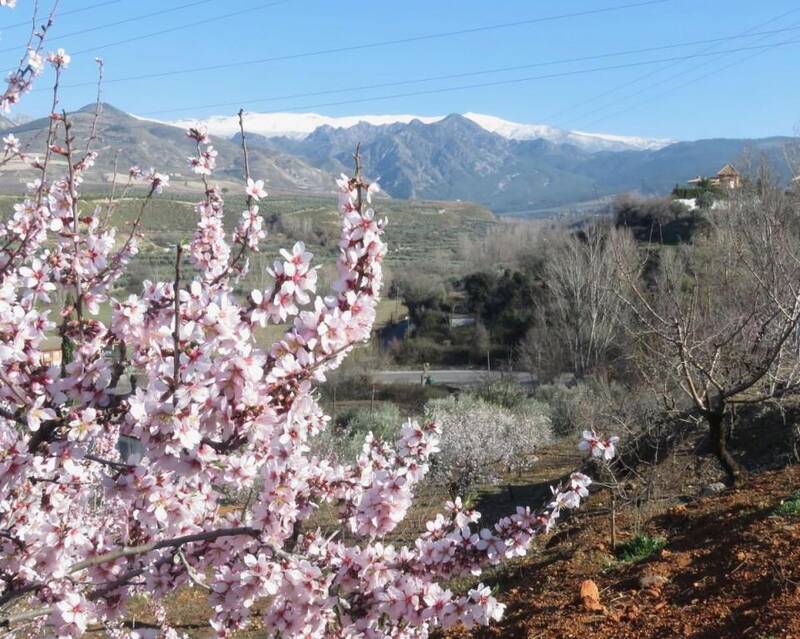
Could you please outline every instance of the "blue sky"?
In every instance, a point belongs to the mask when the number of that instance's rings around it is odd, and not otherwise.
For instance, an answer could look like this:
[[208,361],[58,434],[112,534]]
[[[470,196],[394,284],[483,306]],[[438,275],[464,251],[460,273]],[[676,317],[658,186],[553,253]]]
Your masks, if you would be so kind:
[[[654,4],[374,48],[238,66],[242,61],[298,54],[636,4],[638,0],[564,0],[558,3],[527,0],[391,0],[368,2],[352,0],[285,0],[271,6],[265,1],[120,0],[57,18],[49,44],[78,52],[64,81],[63,106],[71,109],[93,101],[94,56],[103,57],[106,67],[105,100],[125,110],[167,119],[234,113],[239,104],[252,111],[308,110],[331,115],[375,113],[409,113],[429,115],[475,111],[512,120],[611,133],[690,139],[721,136],[742,137],[792,134],[800,130],[800,0],[665,0]],[[419,79],[541,63],[795,27],[784,32],[636,54],[410,84]],[[6,28],[29,17],[32,0],[18,0],[17,10],[0,12],[0,49],[8,49],[27,40],[25,27]],[[47,76],[19,110],[38,116],[47,111]],[[230,68],[134,80],[124,78],[230,63]],[[700,53],[716,55],[616,69],[596,69]],[[448,88],[558,73],[571,75],[452,90]],[[288,96],[399,82],[403,85],[293,98]],[[60,0],[61,12],[100,4],[103,0]],[[727,49],[770,45],[795,39],[796,44],[722,54]],[[72,37],[67,34],[111,23],[119,23]],[[5,51],[3,64],[10,68],[16,55]],[[184,7],[140,20],[138,17],[175,7]],[[132,38],[141,39],[113,46],[104,45]],[[169,33],[141,38],[164,29]],[[232,105],[202,108],[219,102]]]

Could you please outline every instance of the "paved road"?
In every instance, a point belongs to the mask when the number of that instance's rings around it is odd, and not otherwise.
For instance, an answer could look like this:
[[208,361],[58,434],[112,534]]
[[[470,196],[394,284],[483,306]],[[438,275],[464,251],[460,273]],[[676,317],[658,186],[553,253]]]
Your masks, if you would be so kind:
[[[428,370],[428,373],[435,383],[455,385],[475,385],[483,383],[489,380],[494,380],[504,377],[514,377],[519,383],[528,384],[533,383],[533,377],[529,373],[519,372],[512,372],[459,369]],[[422,370],[394,370],[392,371],[379,371],[372,374],[374,381],[381,383],[420,383]]]
[[[429,370],[427,374],[431,377],[434,383],[455,386],[474,386],[505,377],[512,377],[521,384],[531,384],[535,381],[531,374],[522,372],[488,371],[477,369],[442,369],[438,370]],[[420,384],[422,370],[387,370],[372,373],[372,379],[378,383],[389,384],[393,383],[410,384]],[[130,385],[127,375],[120,380],[118,387],[119,394],[126,394],[130,392]]]

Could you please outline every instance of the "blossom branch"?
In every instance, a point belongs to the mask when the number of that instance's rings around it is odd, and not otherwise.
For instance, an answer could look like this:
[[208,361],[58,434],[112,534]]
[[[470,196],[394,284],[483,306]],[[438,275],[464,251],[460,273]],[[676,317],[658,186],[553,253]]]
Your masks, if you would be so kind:
[[118,559],[140,555],[167,548],[177,548],[190,543],[214,541],[221,538],[235,536],[246,536],[259,539],[263,532],[251,527],[240,526],[232,528],[209,531],[187,535],[170,539],[164,539],[134,546],[125,546],[112,551],[83,560],[74,564],[69,568],[68,573],[73,574],[91,567],[113,562]]

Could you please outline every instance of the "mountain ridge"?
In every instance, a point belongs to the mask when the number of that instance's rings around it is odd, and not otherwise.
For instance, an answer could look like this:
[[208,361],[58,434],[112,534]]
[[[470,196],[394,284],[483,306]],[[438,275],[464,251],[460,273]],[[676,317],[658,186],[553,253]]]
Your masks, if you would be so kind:
[[[563,143],[571,143],[590,151],[613,150],[654,150],[674,142],[674,140],[566,130],[547,125],[522,123],[505,120],[496,116],[471,112],[438,116],[423,116],[406,114],[392,115],[360,115],[336,117],[310,113],[265,113],[251,112],[246,115],[247,131],[267,137],[285,137],[301,140],[323,125],[335,128],[351,128],[361,123],[374,125],[409,124],[416,120],[428,125],[445,119],[453,115],[459,115],[474,122],[489,132],[496,133],[508,139],[524,140],[541,139]],[[203,123],[212,134],[230,138],[239,131],[238,116],[211,116],[207,118],[158,122],[185,128],[196,123]]]
[[[405,121],[374,124],[361,120],[345,128],[327,122],[300,136],[263,136],[252,130],[250,119],[245,118],[252,175],[265,180],[269,191],[287,193],[332,193],[333,175],[352,170],[352,150],[360,143],[364,168],[371,179],[378,179],[387,194],[396,198],[471,201],[490,207],[496,214],[568,208],[626,191],[637,191],[644,195],[663,195],[695,175],[712,175],[730,161],[745,167],[748,155],[754,165],[765,158],[776,167],[782,180],[790,177],[783,154],[788,144],[798,144],[798,139],[780,136],[758,140],[717,138],[677,142],[656,148],[591,150],[569,138],[549,139],[535,136],[533,131],[495,133],[465,115],[454,114],[426,121],[408,116]],[[183,130],[172,123],[163,123],[133,116],[111,105],[103,105],[95,148],[102,152],[97,167],[101,183],[107,182],[117,151],[121,170],[134,163],[173,174],[174,189],[198,188],[199,183],[187,168],[187,158],[194,151]],[[217,177],[223,187],[235,188],[232,183],[240,182],[244,171],[239,139],[237,134],[230,138],[214,137],[212,142],[219,153]],[[42,118],[3,130],[21,136],[23,145],[42,143],[50,120]],[[89,105],[72,114],[78,140],[88,133],[95,105]],[[0,176],[1,184],[24,182],[23,168],[8,167]]]
[[676,143],[656,149],[590,152],[575,144],[542,139],[510,139],[489,131],[464,116],[453,114],[429,124],[414,119],[407,124],[373,125],[363,122],[349,128],[320,127],[303,139],[266,137],[248,133],[249,145],[293,154],[325,171],[346,172],[350,167],[353,147],[360,142],[364,165],[390,195],[403,198],[432,198],[473,200],[499,212],[544,209],[595,199],[634,189],[646,195],[664,195],[675,185],[697,175],[713,175],[726,163],[741,160],[748,151],[756,161],[764,154],[775,166],[780,166],[784,147],[796,139],[778,137],[761,140],[739,139],[713,139]]

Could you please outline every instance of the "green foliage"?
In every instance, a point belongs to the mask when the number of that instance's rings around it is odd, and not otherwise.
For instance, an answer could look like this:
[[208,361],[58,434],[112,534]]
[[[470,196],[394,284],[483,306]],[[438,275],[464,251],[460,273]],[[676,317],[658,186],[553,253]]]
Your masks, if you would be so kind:
[[371,407],[350,409],[336,416],[335,421],[317,437],[313,443],[318,453],[329,454],[342,461],[354,461],[362,449],[367,434],[371,432],[378,438],[388,441],[393,441],[398,433],[403,420],[397,406],[391,403],[380,402]]
[[336,428],[344,431],[348,436],[363,440],[367,433],[371,432],[377,437],[384,439],[391,439],[398,431],[402,420],[398,407],[391,403],[380,403],[371,408],[359,408],[346,411],[336,417]]
[[714,194],[708,191],[704,191],[696,197],[696,205],[701,209],[710,209],[715,201],[716,199]]
[[671,197],[679,199],[693,199],[697,197],[702,192],[702,189],[695,187],[687,187],[681,186],[676,184],[671,193]]
[[539,282],[529,273],[507,271],[499,279],[495,288],[483,311],[482,316],[493,334],[499,341],[505,344],[516,344],[522,339],[533,324],[536,310],[541,301],[542,293],[542,288]]
[[466,299],[466,305],[483,323],[489,331],[493,342],[503,345],[516,345],[525,335],[534,323],[536,311],[542,302],[543,288],[541,281],[531,272],[506,270],[500,277],[486,271],[468,274],[461,283]]
[[696,186],[690,187],[685,187],[676,185],[671,194],[673,198],[688,199],[693,199],[704,196],[719,197],[721,193],[720,189],[712,184],[707,177]]
[[698,218],[681,203],[667,198],[640,198],[627,195],[618,197],[613,206],[615,227],[630,229],[638,241],[666,244],[677,244],[689,241],[695,232]]
[[780,505],[774,510],[774,514],[781,516],[795,516],[800,515],[800,491],[796,491],[792,496],[782,501]]
[[74,361],[75,344],[73,340],[68,337],[63,337],[61,342],[62,348],[62,366],[66,366]]
[[497,277],[492,273],[483,271],[469,274],[463,280],[463,286],[467,299],[468,308],[473,312],[480,314],[483,309],[488,305],[492,296],[492,292],[497,283]]
[[635,563],[644,560],[658,552],[666,546],[667,540],[662,537],[651,537],[645,534],[639,534],[630,540],[618,545],[615,551],[615,555],[618,560],[627,563]]

